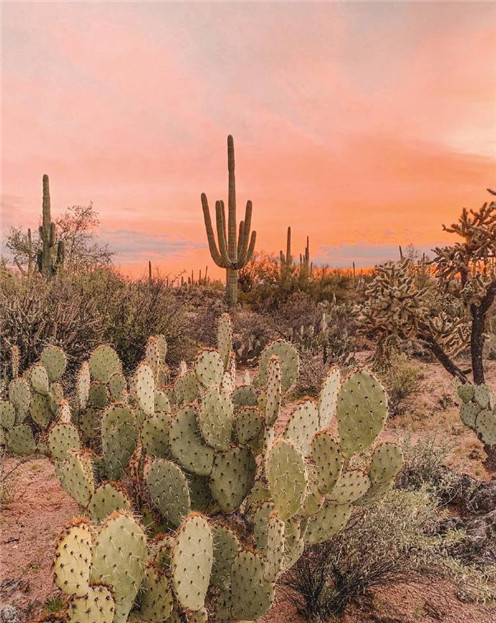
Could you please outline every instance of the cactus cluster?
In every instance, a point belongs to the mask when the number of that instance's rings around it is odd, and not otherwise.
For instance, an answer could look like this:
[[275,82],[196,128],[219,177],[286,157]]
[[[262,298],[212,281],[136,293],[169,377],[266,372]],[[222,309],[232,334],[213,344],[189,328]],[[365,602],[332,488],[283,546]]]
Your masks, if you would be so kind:
[[[108,345],[96,348],[76,378],[76,398],[70,403],[60,400],[55,421],[50,424],[47,444],[62,486],[77,502],[84,516],[67,524],[57,543],[54,569],[57,586],[67,595],[66,621],[85,623],[180,620],[206,621],[209,615],[221,621],[252,621],[264,615],[273,603],[276,580],[299,559],[306,544],[325,542],[345,526],[355,505],[368,503],[385,493],[402,465],[401,451],[392,443],[374,445],[387,417],[387,397],[378,380],[362,371],[342,382],[337,368],[326,377],[319,400],[305,399],[295,406],[280,434],[280,404],[298,377],[298,353],[290,343],[276,340],[263,351],[255,378],[237,386],[230,317],[224,314],[219,322],[218,349],[202,349],[189,369],[185,365],[171,385],[165,363],[166,343],[160,335],[148,340],[145,357],[129,380],[123,378],[119,357]],[[51,348],[42,356],[45,374],[36,367],[28,375],[30,392],[46,397],[64,369],[59,351]],[[14,401],[2,403],[2,421],[15,426],[19,407],[29,410],[12,386]],[[339,438],[328,429],[336,417]],[[133,513],[142,516],[141,525]]]

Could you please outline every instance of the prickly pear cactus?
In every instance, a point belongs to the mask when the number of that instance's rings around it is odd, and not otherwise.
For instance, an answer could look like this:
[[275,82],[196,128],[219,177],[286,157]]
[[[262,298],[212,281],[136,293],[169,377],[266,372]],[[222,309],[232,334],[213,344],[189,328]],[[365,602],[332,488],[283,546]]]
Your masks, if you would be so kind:
[[496,456],[496,401],[493,393],[487,385],[472,385],[467,383],[459,386],[458,390],[458,394],[462,401],[460,412],[460,416],[464,424],[473,430],[485,446],[489,456]]
[[[218,350],[202,350],[190,370],[183,364],[173,386],[160,385],[166,347],[157,335],[148,341],[144,360],[127,382],[115,353],[107,346],[97,348],[77,377],[73,414],[50,380],[48,395],[45,375],[35,370],[36,382],[13,385],[11,400],[0,405],[2,433],[15,439],[20,447],[29,446],[31,429],[22,419],[32,400],[50,410],[50,393],[57,397],[57,412],[48,432],[48,445],[62,485],[94,523],[80,519],[63,532],[57,549],[56,582],[67,594],[66,619],[83,623],[130,622],[160,623],[165,620],[205,623],[208,617],[223,622],[252,621],[264,615],[273,603],[277,578],[297,561],[306,545],[327,541],[345,527],[355,507],[375,501],[390,488],[402,464],[401,452],[394,443],[375,443],[387,416],[387,399],[381,384],[367,372],[358,372],[342,382],[338,369],[329,371],[318,401],[306,399],[294,406],[282,434],[279,420],[282,397],[293,386],[298,370],[298,355],[291,344],[275,341],[262,355],[255,388],[247,377],[244,384],[235,388],[230,321],[225,315],[219,325]],[[475,391],[466,398],[478,421],[489,430],[492,399],[482,390]],[[132,513],[140,514],[152,539],[146,543],[145,532]],[[335,416],[339,437],[328,428]]]

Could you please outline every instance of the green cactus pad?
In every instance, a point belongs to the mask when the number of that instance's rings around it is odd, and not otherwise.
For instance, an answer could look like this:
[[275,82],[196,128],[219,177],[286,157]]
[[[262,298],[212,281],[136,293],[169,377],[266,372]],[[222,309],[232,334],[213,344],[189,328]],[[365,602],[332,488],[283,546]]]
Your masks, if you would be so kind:
[[305,543],[311,545],[323,542],[328,540],[343,529],[346,525],[350,516],[352,508],[351,504],[345,504],[337,505],[330,501],[326,501],[320,510],[312,517],[307,520],[306,529],[304,535]]
[[232,349],[232,328],[231,319],[228,313],[223,313],[219,321],[217,335],[217,347],[223,363],[224,370],[227,370],[229,366]]
[[31,401],[31,393],[29,385],[25,379],[19,377],[12,380],[9,384],[9,401],[13,404],[16,411],[16,423],[20,424],[28,414]]
[[211,574],[211,584],[222,590],[227,590],[230,585],[230,569],[233,561],[239,550],[240,545],[237,536],[229,527],[219,524],[212,527],[214,559]]
[[376,484],[389,482],[393,480],[402,468],[403,462],[403,455],[401,449],[396,444],[387,442],[376,447],[373,454],[369,472],[369,476],[372,484]]
[[245,505],[247,510],[250,510],[261,502],[270,500],[270,492],[266,484],[261,479],[256,479],[253,487],[248,497],[247,497]]
[[151,415],[154,413],[155,397],[155,380],[153,370],[146,363],[140,363],[136,370],[134,377],[134,388],[139,406],[145,415]]
[[87,507],[94,492],[94,486],[93,469],[91,457],[88,452],[72,449],[67,452],[68,457],[65,461],[56,463],[55,468],[58,477],[64,490],[80,505]]
[[85,596],[88,592],[93,542],[93,534],[89,521],[81,517],[71,521],[62,531],[55,546],[54,574],[55,584],[67,595]]
[[53,418],[53,414],[50,408],[50,405],[48,397],[37,393],[33,393],[31,402],[30,415],[34,422],[44,429],[49,425]]
[[311,443],[315,434],[319,429],[319,413],[317,405],[314,400],[306,399],[298,403],[290,416],[284,432],[284,438],[291,440],[299,447],[305,456],[310,452]]
[[87,361],[84,361],[81,366],[78,372],[76,380],[76,393],[78,404],[80,410],[84,410],[88,406],[89,394],[91,382],[91,378],[89,364]]
[[198,611],[204,606],[205,598],[209,586],[213,559],[213,541],[212,532],[208,522],[204,517],[193,512],[185,518],[177,533],[176,543],[172,551],[172,559],[171,563],[174,591],[181,606],[186,609],[193,611]]
[[338,368],[333,368],[327,375],[321,390],[319,401],[319,408],[320,428],[323,429],[328,427],[335,414],[338,396],[341,380],[341,375]]
[[101,417],[102,411],[93,407],[88,407],[81,413],[79,415],[77,419],[77,424],[81,438],[84,444],[91,445],[99,436],[101,421]]
[[223,375],[220,387],[221,391],[231,397],[235,389],[235,379],[230,371],[225,371]]
[[475,429],[476,418],[481,410],[479,406],[474,402],[468,402],[470,403],[462,404],[460,411],[460,417],[463,423],[471,429]]
[[194,406],[190,405],[184,407],[172,418],[170,430],[170,442],[171,452],[175,459],[187,470],[196,474],[205,476],[210,474],[212,470],[214,455],[214,450],[203,442],[198,429],[197,422],[197,413]]
[[156,389],[154,393],[154,407],[155,411],[162,411],[171,412],[171,406],[169,398],[167,394],[163,391]]
[[113,479],[118,479],[127,467],[130,458],[136,449],[138,438],[138,433],[136,425],[136,419],[130,408],[122,404],[117,403],[109,407],[105,412],[102,419],[102,447],[106,473],[108,478]]
[[342,474],[336,485],[327,498],[335,504],[342,505],[346,505],[354,502],[364,495],[367,492],[371,485],[370,479],[366,473],[358,469],[354,469]]
[[172,418],[170,414],[164,411],[158,411],[152,416],[146,417],[143,422],[141,432],[141,438],[144,449],[148,455],[160,458],[170,458],[170,429]]
[[90,386],[88,398],[88,404],[92,407],[103,409],[107,407],[109,400],[107,386],[106,384],[98,382],[92,382]]
[[299,559],[303,553],[305,545],[305,542],[302,535],[299,522],[293,518],[285,522],[285,529],[284,534],[285,542],[283,563],[282,567],[284,571],[289,570]]
[[236,440],[242,445],[245,445],[259,437],[263,430],[264,424],[263,416],[260,410],[256,407],[241,407],[236,412],[234,423],[234,431]]
[[147,559],[147,550],[145,534],[137,521],[129,514],[124,511],[117,511],[108,517],[100,527],[94,546],[90,580],[105,583],[112,588],[116,607],[114,619],[114,623],[125,623],[141,584]]
[[210,489],[213,497],[217,502],[222,510],[227,513],[231,513],[238,509],[244,499],[250,492],[254,484],[256,472],[256,463],[253,454],[249,448],[238,447],[225,452],[216,452],[213,467],[210,477]]
[[205,476],[201,476],[185,471],[184,473],[187,479],[191,504],[191,510],[193,511],[206,512],[212,502],[212,498],[209,486],[209,479]]
[[278,356],[273,355],[269,360],[267,364],[267,383],[264,398],[264,413],[267,426],[273,426],[279,417],[281,401],[281,370],[279,358]]
[[275,506],[279,513],[280,518],[284,520],[288,519],[297,513],[305,499],[308,476],[304,458],[301,452],[292,442],[279,438],[271,447],[267,454],[265,468],[269,487]]
[[156,378],[161,361],[160,351],[157,339],[153,335],[148,338],[147,344],[145,350],[145,356],[144,360],[147,365],[151,368]]
[[249,406],[253,407],[258,405],[258,395],[256,390],[253,386],[249,385],[241,385],[235,389],[232,395],[232,399],[235,409],[240,407]]
[[265,579],[274,582],[282,571],[284,560],[285,538],[285,522],[279,518],[277,511],[273,511],[268,517],[267,530],[267,536],[266,547],[264,553],[264,557],[266,562],[265,569]]
[[216,385],[220,385],[222,381],[224,370],[224,365],[221,356],[218,351],[211,349],[204,349],[196,357],[194,368],[197,378],[204,387],[210,387]]
[[477,404],[483,409],[492,409],[494,405],[494,399],[493,395],[491,391],[487,385],[482,384],[474,386],[474,399]]
[[177,404],[181,405],[188,404],[196,400],[199,393],[199,384],[194,370],[188,370],[177,377],[174,386],[174,393]]
[[481,411],[477,417],[475,429],[480,440],[485,444],[489,446],[496,446],[496,411],[494,410],[484,409],[486,410]]
[[190,511],[191,507],[189,491],[187,479],[181,469],[174,463],[165,459],[156,459],[148,468],[145,476],[148,489],[152,502],[158,509],[163,517],[175,528],[180,524],[183,519]]
[[89,360],[90,373],[92,378],[103,383],[108,383],[113,374],[122,372],[122,365],[118,355],[114,349],[107,345],[99,345],[92,353]]
[[320,491],[318,479],[315,465],[310,464],[307,466],[308,472],[308,479],[306,495],[302,507],[300,508],[299,515],[306,517],[315,515],[321,508],[325,499],[324,494]]
[[103,482],[96,489],[91,498],[88,509],[92,519],[97,522],[100,522],[115,511],[122,510],[131,510],[131,503],[126,493],[123,488],[119,483]]
[[6,432],[6,437],[7,445],[11,452],[18,455],[27,455],[36,451],[36,444],[31,427],[24,423],[22,423],[14,426]]
[[15,425],[16,419],[16,414],[14,406],[10,401],[0,401],[0,427],[6,429],[10,429]]
[[115,610],[115,605],[111,590],[106,585],[91,585],[84,596],[73,596],[69,602],[67,612],[67,623],[112,623],[114,618]]
[[72,419],[70,403],[64,399],[59,404],[58,414],[59,418],[59,422],[66,423],[71,423]]
[[154,336],[157,342],[158,348],[159,349],[160,361],[165,364],[167,353],[168,347],[165,335],[161,334],[157,334],[159,335]]
[[52,457],[57,461],[62,461],[67,460],[69,450],[74,449],[79,450],[81,446],[78,430],[76,426],[69,422],[56,422],[51,427],[48,434],[48,446]]
[[148,565],[146,568],[141,589],[142,593],[142,597],[140,601],[140,615],[143,621],[147,623],[162,623],[168,619],[173,610],[174,601],[169,579],[167,575],[161,570],[153,565]]
[[125,392],[127,388],[126,380],[124,376],[121,372],[117,372],[110,377],[108,384],[108,388],[110,395],[112,401],[121,402],[123,398]]
[[214,386],[209,388],[205,395],[201,406],[198,413],[198,425],[202,436],[206,443],[216,450],[228,450],[230,442],[233,422],[233,406],[229,397],[225,392]]
[[48,397],[49,403],[49,407],[53,415],[58,415],[61,401],[64,400],[64,390],[62,384],[58,382],[53,382],[50,386]]
[[387,398],[383,387],[376,378],[366,372],[359,372],[351,376],[342,386],[338,395],[337,409],[338,427],[342,451],[346,458],[369,449],[381,431],[387,418]]
[[253,525],[253,538],[257,548],[261,554],[265,553],[267,546],[267,541],[269,516],[275,511],[274,503],[270,500],[265,500],[255,505],[251,510],[251,518]]
[[469,383],[465,383],[457,387],[457,393],[460,398],[465,404],[469,402],[474,399],[474,386]]
[[45,368],[48,374],[49,381],[52,383],[60,380],[65,372],[67,364],[67,357],[62,349],[54,345],[47,345],[41,353],[40,359],[41,363]]
[[40,395],[47,396],[49,392],[49,379],[48,374],[44,366],[38,363],[31,367],[28,373],[32,389]]
[[258,375],[257,380],[257,384],[264,388],[267,384],[268,380],[268,362],[274,355],[279,357],[281,372],[281,388],[283,393],[288,392],[291,388],[296,380],[298,375],[299,365],[299,356],[297,351],[290,343],[281,340],[272,343],[265,348],[260,358]]
[[341,474],[343,459],[339,445],[328,432],[320,431],[314,437],[311,444],[311,451],[310,455],[314,464],[317,487],[320,492],[325,494],[331,492],[339,479]]
[[270,609],[274,599],[274,584],[265,579],[266,566],[263,558],[250,551],[241,551],[235,557],[231,569],[232,615],[235,619],[242,621],[253,621],[262,616]]

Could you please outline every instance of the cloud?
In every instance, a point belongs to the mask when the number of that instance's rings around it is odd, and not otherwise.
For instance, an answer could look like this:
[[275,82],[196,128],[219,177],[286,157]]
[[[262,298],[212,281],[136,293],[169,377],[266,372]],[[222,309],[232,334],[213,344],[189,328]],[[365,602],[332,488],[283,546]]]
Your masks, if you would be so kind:
[[[354,261],[356,268],[368,268],[382,263],[387,261],[399,259],[399,249],[398,245],[374,245],[358,244],[352,245],[345,244],[336,246],[321,247],[315,261],[315,265],[328,265],[333,268],[351,268]],[[432,250],[435,245],[428,245],[414,246],[415,251],[421,256],[425,254],[426,258],[432,257]],[[403,246],[403,251],[406,255],[407,248]]]

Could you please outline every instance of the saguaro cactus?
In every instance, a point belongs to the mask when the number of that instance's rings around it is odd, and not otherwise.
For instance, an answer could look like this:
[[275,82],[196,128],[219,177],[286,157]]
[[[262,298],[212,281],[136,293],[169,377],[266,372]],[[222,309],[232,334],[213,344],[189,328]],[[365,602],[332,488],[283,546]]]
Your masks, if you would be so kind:
[[252,209],[252,203],[249,199],[246,204],[245,219],[239,223],[239,232],[237,236],[236,211],[235,173],[234,143],[232,136],[228,136],[228,219],[226,228],[226,218],[224,201],[216,201],[216,225],[218,242],[216,242],[211,220],[208,202],[206,194],[202,192],[201,199],[209,247],[212,258],[218,266],[226,269],[226,297],[230,307],[236,305],[238,288],[238,271],[246,265],[251,258],[254,250],[256,239],[256,232],[252,231],[250,236]]
[[281,277],[286,280],[290,275],[293,267],[293,258],[291,252],[291,228],[289,225],[287,229],[287,233],[286,254],[281,250],[280,255]]
[[49,189],[49,179],[46,173],[43,177],[43,191],[42,224],[39,228],[39,233],[42,247],[38,252],[37,261],[39,271],[47,280],[54,276],[62,265],[64,260],[64,245],[63,241],[56,242],[56,234],[55,225],[51,220],[51,207]]

